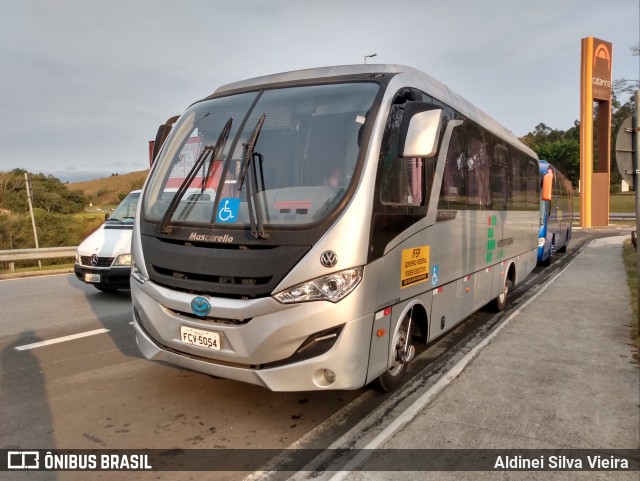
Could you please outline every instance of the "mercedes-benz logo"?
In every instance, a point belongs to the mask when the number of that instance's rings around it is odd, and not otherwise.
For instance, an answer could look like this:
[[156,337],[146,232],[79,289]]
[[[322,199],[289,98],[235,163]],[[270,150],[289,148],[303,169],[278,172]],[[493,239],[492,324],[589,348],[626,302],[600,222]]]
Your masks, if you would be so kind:
[[324,252],[323,252],[320,258],[320,261],[323,266],[328,268],[333,267],[337,264],[338,258],[337,254],[334,252],[329,250]]
[[99,259],[97,255],[95,254],[94,253],[91,257],[91,265],[96,266],[98,265]]

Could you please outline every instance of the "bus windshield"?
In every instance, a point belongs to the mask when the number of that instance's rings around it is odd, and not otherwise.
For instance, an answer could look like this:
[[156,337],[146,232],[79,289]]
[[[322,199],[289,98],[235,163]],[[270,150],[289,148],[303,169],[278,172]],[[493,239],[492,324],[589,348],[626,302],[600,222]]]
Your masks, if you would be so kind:
[[540,227],[543,227],[545,224],[546,217],[548,209],[549,202],[547,201],[541,200],[540,205]]
[[[365,124],[380,87],[376,82],[348,83],[300,86],[245,93],[203,101],[194,105],[183,114],[173,130],[154,169],[145,193],[144,216],[151,221],[160,221],[177,192],[181,191],[181,197],[169,212],[167,224],[209,225],[242,227],[252,225],[252,216],[257,215],[265,225],[301,226],[319,221],[333,211],[344,197],[356,171]],[[219,141],[223,127],[231,121],[228,138],[213,155],[207,155]]]

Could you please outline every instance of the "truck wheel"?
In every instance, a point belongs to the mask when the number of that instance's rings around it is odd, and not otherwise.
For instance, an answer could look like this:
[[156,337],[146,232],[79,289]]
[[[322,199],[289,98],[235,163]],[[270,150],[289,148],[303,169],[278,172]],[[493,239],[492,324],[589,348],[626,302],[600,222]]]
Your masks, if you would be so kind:
[[374,386],[379,390],[385,392],[389,392],[394,390],[401,384],[407,369],[408,364],[415,355],[415,348],[411,343],[411,337],[409,332],[411,328],[411,310],[405,316],[396,332],[392,341],[393,351],[393,360],[387,370],[376,379]]

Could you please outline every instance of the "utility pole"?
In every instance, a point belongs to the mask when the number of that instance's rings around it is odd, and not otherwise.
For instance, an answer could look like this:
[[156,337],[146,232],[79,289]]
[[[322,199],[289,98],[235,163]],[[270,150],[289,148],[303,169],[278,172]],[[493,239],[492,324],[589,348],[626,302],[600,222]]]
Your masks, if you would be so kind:
[[[38,239],[35,221],[33,212],[32,201],[31,191],[29,178],[27,173],[25,171],[25,178],[27,195],[29,208],[34,236],[36,249],[39,249]],[[41,260],[38,260],[39,269],[42,269]]]

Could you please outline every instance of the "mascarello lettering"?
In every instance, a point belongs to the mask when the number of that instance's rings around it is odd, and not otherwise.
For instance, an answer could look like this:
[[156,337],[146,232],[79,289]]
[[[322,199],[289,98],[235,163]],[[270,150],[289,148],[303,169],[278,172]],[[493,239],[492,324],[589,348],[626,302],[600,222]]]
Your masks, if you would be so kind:
[[223,235],[218,235],[200,234],[196,232],[192,232],[189,237],[189,241],[211,242],[214,243],[229,243],[233,242],[233,236],[227,234]]

